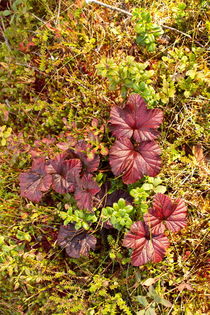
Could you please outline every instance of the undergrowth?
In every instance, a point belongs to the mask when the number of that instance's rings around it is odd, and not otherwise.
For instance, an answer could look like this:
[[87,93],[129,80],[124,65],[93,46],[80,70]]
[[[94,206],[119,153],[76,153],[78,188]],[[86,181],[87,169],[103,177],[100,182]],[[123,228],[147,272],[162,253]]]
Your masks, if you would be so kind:
[[[204,1],[188,1],[142,2],[140,7],[139,1],[106,1],[106,3],[134,13],[134,17],[80,0],[74,1],[17,0],[0,2],[0,25],[1,29],[0,72],[1,87],[0,112],[0,278],[1,287],[0,314],[144,314],[206,314],[208,310],[209,251],[208,246],[209,196],[209,109],[209,91],[208,48],[209,40],[208,3]],[[134,183],[123,183],[121,173],[114,176],[110,169],[108,156],[116,136],[110,128],[110,111],[117,107],[122,108],[132,93],[138,93],[144,98],[151,110],[158,108],[164,113],[164,119],[159,128],[158,142],[161,149],[162,166],[157,177],[144,176]],[[39,203],[28,200],[28,195],[20,196],[19,176],[31,167],[31,161],[44,156],[48,162],[67,150],[75,148],[75,141],[85,140],[90,147],[89,158],[96,154],[102,156],[98,173],[94,173],[93,178],[106,196],[106,201],[90,213],[77,206],[71,194],[62,195],[59,191],[44,193]],[[141,220],[151,207],[153,198],[158,193],[167,195],[173,200],[181,197],[188,209],[187,226],[177,233],[166,232],[170,243],[163,260],[157,263],[150,262],[138,267],[132,266],[130,258],[131,251],[123,246],[124,235],[135,221]],[[89,251],[88,255],[77,258],[69,257],[64,249],[58,245],[59,226],[75,222],[76,229],[84,228],[89,236],[96,235],[95,249]],[[113,200],[113,195],[117,190],[119,195]],[[126,219],[122,220],[119,209]],[[120,198],[127,200],[126,204]]]

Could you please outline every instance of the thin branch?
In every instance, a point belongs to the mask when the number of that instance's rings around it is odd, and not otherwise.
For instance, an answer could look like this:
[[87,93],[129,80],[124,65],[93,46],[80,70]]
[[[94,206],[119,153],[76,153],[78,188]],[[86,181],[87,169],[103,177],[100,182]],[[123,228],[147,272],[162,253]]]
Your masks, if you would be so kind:
[[132,16],[132,13],[129,12],[125,10],[109,5],[101,2],[102,1],[92,0],[86,0],[86,2],[87,4],[92,2],[105,7],[110,9],[118,11],[127,15]]

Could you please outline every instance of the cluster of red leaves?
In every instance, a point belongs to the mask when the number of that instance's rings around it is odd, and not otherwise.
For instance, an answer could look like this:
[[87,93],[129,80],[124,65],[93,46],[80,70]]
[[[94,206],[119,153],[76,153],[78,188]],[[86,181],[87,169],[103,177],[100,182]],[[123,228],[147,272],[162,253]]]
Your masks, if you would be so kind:
[[161,151],[158,145],[154,140],[158,137],[159,133],[156,129],[159,127],[163,119],[163,112],[158,109],[148,109],[145,102],[141,96],[137,94],[134,94],[129,97],[124,109],[116,106],[112,108],[110,116],[111,130],[113,135],[117,138],[110,151],[109,160],[112,171],[116,176],[122,175],[122,179],[125,184],[131,184],[142,178],[144,175],[155,176],[159,173],[161,166],[161,162],[160,155]]
[[153,206],[144,216],[144,221],[139,221],[134,223],[131,227],[130,231],[124,236],[123,244],[125,247],[132,248],[133,252],[131,257],[131,261],[134,266],[142,265],[148,262],[158,262],[162,260],[165,254],[166,249],[168,248],[170,244],[167,236],[163,234],[166,225],[166,227],[173,232],[177,232],[178,231],[187,224],[186,218],[187,208],[183,200],[178,199],[173,202],[169,197],[163,194],[159,193],[154,196]]
[[[117,176],[122,175],[122,179],[125,184],[131,184],[137,181],[145,175],[155,176],[159,173],[161,165],[160,153],[161,153],[159,146],[154,140],[158,135],[157,129],[161,124],[163,117],[162,111],[158,109],[148,109],[143,99],[137,94],[133,94],[129,98],[124,108],[116,107],[112,107],[110,121],[112,134],[117,138],[110,151],[109,160],[113,173]],[[74,142],[74,149],[68,149],[63,153],[50,160],[40,157],[34,159],[30,170],[20,174],[20,180],[21,196],[25,197],[34,202],[39,202],[45,193],[52,189],[61,194],[69,193],[73,193],[78,206],[81,209],[92,210],[94,196],[97,194],[103,198],[104,193],[93,179],[93,174],[99,167],[100,159],[85,141]],[[150,262],[158,262],[162,260],[169,243],[167,236],[163,234],[165,227],[174,232],[179,231],[182,227],[186,226],[186,216],[187,208],[182,200],[178,199],[173,202],[170,198],[162,194],[156,194],[153,202],[153,206],[144,216],[144,221],[135,222],[123,240],[123,245],[133,249],[131,262],[135,267]],[[58,243],[61,247],[66,249],[67,254],[71,257],[77,258],[81,255],[87,256],[90,249],[95,249],[96,238],[88,234],[84,229],[76,230],[73,223],[67,226],[61,226],[58,236]],[[123,196],[128,202],[132,202],[126,194],[126,192],[118,190],[109,196],[106,201],[107,204],[113,204],[113,200],[118,199]]]
[[79,141],[75,147],[75,150],[68,150],[62,154],[58,154],[54,159],[48,160],[44,158],[36,158],[33,160],[32,167],[27,172],[21,173],[19,178],[20,180],[21,196],[29,199],[34,202],[39,202],[45,193],[52,189],[61,194],[70,193],[74,193],[78,206],[81,209],[92,210],[93,204],[93,197],[101,190],[97,184],[93,179],[92,173],[98,168],[100,160],[98,156],[94,155],[91,159],[85,154],[88,145],[83,141]]

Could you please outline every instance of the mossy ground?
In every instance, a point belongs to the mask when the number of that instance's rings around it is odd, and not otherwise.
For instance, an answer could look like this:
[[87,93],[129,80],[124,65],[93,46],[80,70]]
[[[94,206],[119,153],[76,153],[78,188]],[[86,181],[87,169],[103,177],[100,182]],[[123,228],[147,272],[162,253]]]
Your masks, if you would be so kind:
[[[164,28],[164,34],[157,40],[157,50],[151,53],[135,43],[136,34],[130,17],[93,4],[88,6],[81,0],[73,1],[17,0],[0,2],[1,24],[0,79],[1,83],[0,124],[5,128],[0,134],[0,276],[0,314],[136,314],[144,308],[136,297],[148,295],[148,286],[143,284],[148,278],[153,278],[156,292],[172,303],[170,307],[155,303],[155,314],[207,314],[209,255],[208,241],[209,199],[209,173],[207,164],[209,157],[209,95],[207,87],[209,80],[207,47],[209,42],[208,6],[206,1],[128,1],[105,2],[128,11],[140,6],[148,10],[156,23],[164,24],[175,29]],[[159,140],[162,150],[163,166],[160,175],[169,195],[183,198],[188,206],[188,226],[179,233],[171,236],[171,246],[162,262],[133,268],[129,263],[129,253],[121,244],[121,235],[110,237],[108,244],[103,244],[99,230],[96,251],[90,253],[89,258],[71,259],[56,244],[57,231],[62,221],[58,215],[58,204],[65,201],[58,195],[47,196],[38,205],[21,198],[18,176],[31,165],[31,151],[35,154],[46,153],[49,157],[60,150],[55,144],[57,139],[72,135],[81,138],[88,133],[93,118],[97,118],[100,125],[105,125],[104,144],[109,148],[111,141],[106,124],[111,106],[123,103],[124,99],[121,90],[125,81],[121,80],[111,91],[107,79],[99,75],[96,68],[103,58],[114,58],[115,80],[119,74],[119,65],[128,55],[134,57],[136,62],[148,62],[148,70],[153,70],[151,85],[156,93],[155,106],[164,110],[164,119]],[[128,95],[134,91],[131,87],[126,90]]]

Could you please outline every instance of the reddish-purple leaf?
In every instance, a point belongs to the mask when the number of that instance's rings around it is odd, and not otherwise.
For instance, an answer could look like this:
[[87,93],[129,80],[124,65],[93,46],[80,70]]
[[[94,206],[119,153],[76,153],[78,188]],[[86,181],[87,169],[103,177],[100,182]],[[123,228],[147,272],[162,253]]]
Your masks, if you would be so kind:
[[86,175],[86,173],[77,183],[76,189],[74,195],[77,202],[78,207],[81,209],[92,210],[93,206],[93,197],[100,191],[100,187],[97,184],[92,178],[93,176],[90,174]]
[[20,183],[21,192],[21,196],[27,198],[32,201],[34,202],[38,202],[42,199],[43,193],[47,192],[50,188],[52,183],[52,176],[46,172],[46,165],[45,158],[37,158],[33,160],[33,161],[31,169],[27,172],[23,173],[21,173],[19,177]]
[[[74,151],[76,155],[80,158],[82,162],[85,167],[86,172],[91,173],[97,170],[99,166],[100,160],[99,156],[92,153],[91,150],[91,146],[83,140],[80,140],[76,145]],[[90,151],[92,156],[90,157],[88,157],[88,153],[90,153]]]
[[65,154],[60,154],[50,161],[50,165],[47,168],[48,173],[52,174],[52,186],[55,191],[59,193],[64,194],[69,192],[73,192],[75,188],[76,179],[78,178],[82,167],[81,163],[79,159],[74,159],[66,160],[67,154],[63,153]]
[[187,213],[187,207],[182,199],[178,199],[173,202],[169,197],[163,194],[159,193],[154,196],[153,204],[153,208],[148,211],[148,213],[144,215],[144,219],[147,224],[151,227],[152,231],[161,233],[165,230],[165,226],[173,232],[176,232],[187,225],[186,215]]
[[129,232],[125,236],[123,242],[123,246],[134,249],[131,258],[131,262],[133,266],[139,266],[147,263],[148,262],[158,262],[162,260],[165,254],[166,249],[169,247],[169,242],[167,238],[164,234],[155,234],[150,231],[148,226],[143,221],[139,221],[134,223],[131,227]]
[[95,249],[96,242],[96,238],[94,236],[89,234],[83,229],[76,230],[74,226],[74,224],[70,224],[66,226],[60,226],[60,228],[57,241],[59,245],[63,248],[65,248],[67,255],[74,258],[78,258],[81,256],[88,256],[90,249]]
[[116,107],[112,107],[110,116],[111,130],[114,136],[118,138],[131,138],[132,136],[138,142],[156,139],[159,133],[156,129],[159,127],[162,122],[163,118],[163,112],[159,109],[148,109],[145,102],[141,96],[137,94],[132,94],[129,98],[124,108]]
[[161,165],[160,153],[161,153],[160,149],[157,143],[153,141],[145,141],[135,146],[132,143],[128,138],[121,138],[114,143],[110,150],[109,161],[112,171],[116,176],[123,175],[122,179],[125,184],[130,184],[134,183],[145,175],[151,176],[155,176],[159,173]]

